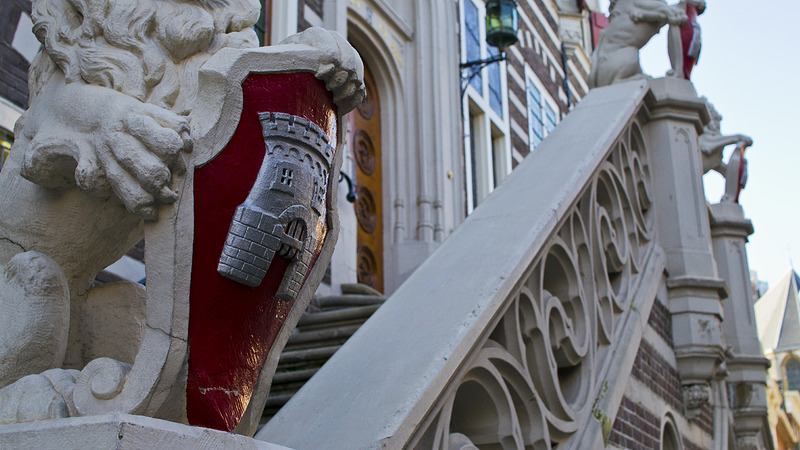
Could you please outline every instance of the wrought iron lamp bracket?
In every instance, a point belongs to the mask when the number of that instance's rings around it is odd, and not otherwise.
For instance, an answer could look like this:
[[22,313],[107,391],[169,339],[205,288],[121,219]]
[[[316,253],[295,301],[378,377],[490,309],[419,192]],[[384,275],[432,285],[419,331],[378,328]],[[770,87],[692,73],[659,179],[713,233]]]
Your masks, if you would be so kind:
[[355,190],[355,187],[351,179],[344,171],[340,171],[339,182],[346,181],[348,188],[348,192],[346,196],[347,201],[351,203],[355,202],[357,198],[357,194]]
[[499,54],[490,58],[479,60],[465,62],[460,64],[460,68],[461,72],[460,76],[461,80],[461,94],[462,100],[467,88],[475,76],[485,67],[491,64],[507,60],[505,52],[500,52]]

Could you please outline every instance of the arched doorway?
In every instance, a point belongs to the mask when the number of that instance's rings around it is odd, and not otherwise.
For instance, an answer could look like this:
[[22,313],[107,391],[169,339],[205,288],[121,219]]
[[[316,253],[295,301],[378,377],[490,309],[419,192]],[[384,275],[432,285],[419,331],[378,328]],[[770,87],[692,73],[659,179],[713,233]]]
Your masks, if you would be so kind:
[[384,292],[383,203],[382,175],[380,102],[374,80],[368,67],[365,67],[365,83],[367,94],[365,101],[350,116],[350,145],[353,159],[355,163],[355,183],[357,187],[357,199],[355,205],[355,212],[358,225],[357,230],[357,247],[356,266],[358,282],[372,287],[380,292]]

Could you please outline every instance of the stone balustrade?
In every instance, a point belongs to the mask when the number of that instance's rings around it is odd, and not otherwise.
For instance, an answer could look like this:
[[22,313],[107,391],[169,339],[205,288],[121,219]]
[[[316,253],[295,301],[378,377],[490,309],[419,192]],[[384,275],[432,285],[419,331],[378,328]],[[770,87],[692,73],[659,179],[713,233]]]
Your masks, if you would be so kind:
[[[720,432],[735,434],[733,416],[711,411],[728,406],[723,390],[726,372],[717,370],[727,357],[722,308],[731,280],[718,274],[705,198],[697,137],[708,117],[703,103],[687,80],[637,80],[593,90],[565,120],[394,294],[255,437],[301,450],[325,441],[330,448],[599,448],[607,444],[622,404],[634,405],[630,388],[645,384],[632,376],[634,366],[642,364],[642,345],[671,367],[675,392],[665,417],[671,440],[682,440],[688,449],[710,444]],[[656,303],[671,325],[654,328],[651,311]],[[658,438],[660,417],[654,416],[654,437]],[[747,431],[749,441],[755,436],[752,425]],[[756,404],[747,410],[763,413]],[[750,377],[747,386],[759,385]]]

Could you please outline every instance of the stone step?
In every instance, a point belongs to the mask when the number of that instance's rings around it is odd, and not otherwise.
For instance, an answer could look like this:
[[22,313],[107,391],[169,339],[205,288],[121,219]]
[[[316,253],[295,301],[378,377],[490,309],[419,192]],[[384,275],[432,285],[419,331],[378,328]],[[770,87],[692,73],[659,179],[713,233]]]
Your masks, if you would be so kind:
[[342,284],[340,288],[343,295],[354,294],[374,296],[380,297],[384,295],[383,294],[369,286],[362,284],[357,283],[355,284]]
[[319,367],[313,367],[315,368],[297,370],[285,371],[278,371],[273,379],[273,385],[280,384],[285,384],[292,383],[300,381],[305,381],[311,378],[317,371]]
[[356,307],[350,307],[309,314],[304,314],[298,322],[298,328],[302,330],[307,328],[311,329],[323,327],[329,327],[335,323],[339,323],[358,322],[362,323],[376,311],[380,305],[375,305]]
[[314,361],[322,359],[326,360],[336,352],[342,345],[336,345],[334,346],[330,346],[286,351],[282,352],[279,364],[289,364],[301,362]]
[[359,328],[361,324],[348,325],[331,328],[323,328],[307,331],[301,331],[291,334],[284,351],[300,349],[315,345],[333,343],[340,344],[347,340]]
[[382,304],[386,299],[386,297],[380,296],[349,294],[339,296],[327,297],[319,300],[318,303],[323,311],[336,308],[347,307],[354,307],[376,305]]
[[290,337],[281,355],[272,384],[261,422],[265,423],[281,408],[358,329],[380,306],[387,299],[369,286],[357,285],[342,285],[342,295],[322,298],[315,301],[318,311],[305,313],[299,321],[296,330]]
[[278,394],[274,394],[271,392],[267,400],[265,408],[265,412],[270,409],[274,409],[275,413],[281,407],[287,403],[296,392],[295,390],[294,392]]

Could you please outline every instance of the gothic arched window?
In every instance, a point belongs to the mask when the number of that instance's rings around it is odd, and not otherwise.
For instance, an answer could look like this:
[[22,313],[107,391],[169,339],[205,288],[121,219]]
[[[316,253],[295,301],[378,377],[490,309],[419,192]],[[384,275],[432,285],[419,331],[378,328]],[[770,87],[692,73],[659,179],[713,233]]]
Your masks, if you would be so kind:
[[682,440],[677,427],[671,414],[667,413],[662,420],[662,428],[661,437],[660,450],[683,450]]
[[793,390],[800,391],[800,361],[796,358],[792,357],[787,363],[785,367],[786,379],[786,388],[789,390]]

